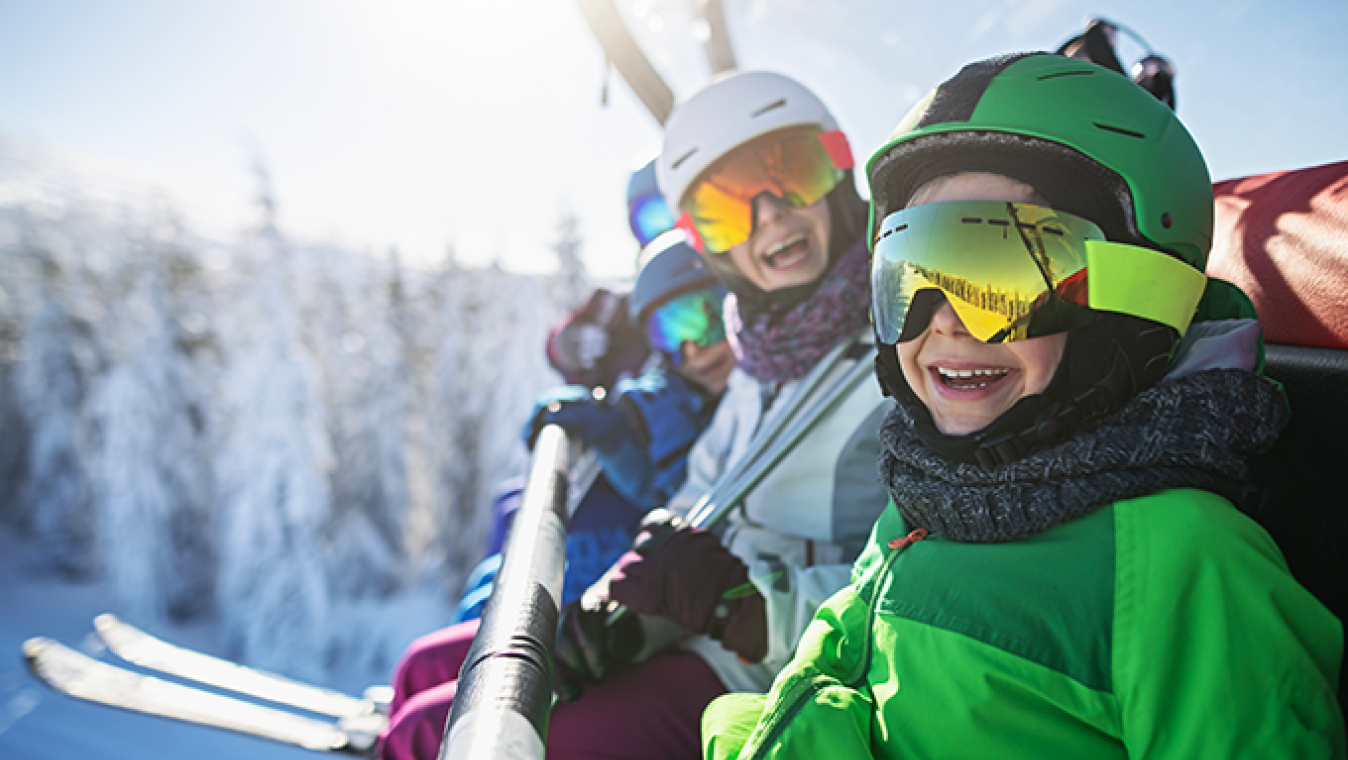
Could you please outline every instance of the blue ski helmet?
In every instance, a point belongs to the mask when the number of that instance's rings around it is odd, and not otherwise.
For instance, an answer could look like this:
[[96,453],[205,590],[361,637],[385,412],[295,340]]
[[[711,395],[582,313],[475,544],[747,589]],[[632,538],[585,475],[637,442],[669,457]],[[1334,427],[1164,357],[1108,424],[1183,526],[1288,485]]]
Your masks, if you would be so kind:
[[631,230],[643,248],[651,244],[657,236],[674,228],[675,220],[658,186],[656,176],[656,157],[652,157],[633,173],[629,182],[627,193],[627,205]]
[[680,295],[699,288],[722,286],[706,267],[701,257],[688,243],[685,234],[680,230],[672,230],[660,235],[642,251],[638,277],[628,299],[629,313],[633,324],[645,331],[646,323],[654,309]]

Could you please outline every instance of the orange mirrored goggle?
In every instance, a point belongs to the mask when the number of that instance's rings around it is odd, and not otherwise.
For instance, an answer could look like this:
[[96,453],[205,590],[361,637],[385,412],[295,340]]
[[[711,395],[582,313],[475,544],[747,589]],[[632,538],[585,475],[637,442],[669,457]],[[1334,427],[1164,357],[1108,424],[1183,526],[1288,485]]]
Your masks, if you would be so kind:
[[680,203],[678,227],[686,231],[693,246],[700,252],[723,253],[749,239],[755,225],[754,200],[764,192],[796,208],[805,208],[819,201],[837,186],[853,163],[849,145],[841,131],[825,132],[814,126],[790,128],[771,133],[740,146],[710,167],[691,186]]

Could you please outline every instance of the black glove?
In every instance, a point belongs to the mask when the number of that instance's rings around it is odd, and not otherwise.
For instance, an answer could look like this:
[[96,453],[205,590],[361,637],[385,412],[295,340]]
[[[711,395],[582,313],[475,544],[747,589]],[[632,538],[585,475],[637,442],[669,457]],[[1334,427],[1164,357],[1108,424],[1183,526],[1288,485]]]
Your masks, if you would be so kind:
[[581,695],[585,685],[598,685],[615,671],[632,662],[640,651],[643,643],[643,635],[639,619],[635,613],[614,601],[587,594],[579,600],[574,601],[564,607],[559,620],[554,659],[554,689],[561,701],[573,701]]
[[635,540],[633,551],[622,557],[609,577],[606,596],[642,614],[667,618],[694,633],[709,635],[748,662],[760,662],[767,653],[766,601],[749,580],[747,567],[709,532],[688,526],[682,519],[664,510],[655,510],[646,517]]

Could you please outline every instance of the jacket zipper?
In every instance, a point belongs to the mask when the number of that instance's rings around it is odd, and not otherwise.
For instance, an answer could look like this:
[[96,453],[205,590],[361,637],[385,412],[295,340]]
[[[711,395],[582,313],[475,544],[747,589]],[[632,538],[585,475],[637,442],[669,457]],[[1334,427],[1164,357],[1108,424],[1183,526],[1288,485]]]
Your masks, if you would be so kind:
[[898,537],[888,542],[888,547],[892,549],[902,549],[906,548],[912,544],[925,539],[929,534],[927,530],[923,528],[917,528],[905,536]]
[[[856,688],[869,666],[873,632],[871,622],[874,618],[877,601],[895,559],[915,543],[924,539],[929,535],[926,529],[918,528],[905,535],[892,540],[887,545],[891,550],[875,577],[867,602],[866,628],[862,654],[858,659],[856,669],[847,676],[846,681],[821,673],[809,678],[803,678],[793,685],[781,701],[786,708],[774,711],[773,717],[763,733],[764,737],[747,760],[758,760],[772,746],[785,727],[803,707],[806,699],[822,686],[835,681],[850,688]],[[752,735],[748,743],[752,744]]]

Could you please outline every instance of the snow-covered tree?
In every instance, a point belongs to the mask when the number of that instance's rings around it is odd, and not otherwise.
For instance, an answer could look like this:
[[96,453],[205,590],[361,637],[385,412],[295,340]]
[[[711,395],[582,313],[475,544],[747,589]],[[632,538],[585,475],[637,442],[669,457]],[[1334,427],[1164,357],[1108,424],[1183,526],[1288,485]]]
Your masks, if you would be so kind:
[[[51,173],[36,164],[10,161],[0,142],[0,271],[0,520],[37,542],[50,565],[67,574],[102,577],[115,610],[153,628],[161,621],[218,617],[225,652],[258,666],[318,680],[333,666],[387,667],[409,639],[448,619],[423,616],[413,631],[386,624],[379,614],[430,588],[451,604],[484,549],[492,492],[502,480],[525,473],[529,458],[518,434],[537,394],[560,380],[547,365],[544,348],[548,327],[585,294],[578,220],[564,215],[555,238],[558,273],[541,275],[448,264],[434,271],[342,246],[291,241],[281,234],[265,170],[259,167],[261,225],[238,242],[207,239],[157,195],[88,181],[79,170]],[[15,165],[31,174],[29,185],[16,180]]]
[[589,278],[582,258],[583,242],[580,232],[580,219],[568,211],[560,216],[557,226],[557,237],[553,244],[553,249],[557,257],[558,269],[557,276],[552,280],[555,284],[553,302],[562,304],[568,307],[574,305],[584,294],[589,284]]
[[332,455],[318,367],[301,339],[298,314],[290,295],[290,263],[285,244],[273,228],[266,227],[251,241],[259,267],[250,298],[236,302],[233,314],[235,338],[247,341],[233,356],[224,382],[226,430],[216,461],[219,520],[221,529],[219,598],[229,649],[246,662],[302,677],[316,678],[323,668],[322,639],[330,601],[320,536],[331,514],[329,479]]
[[18,225],[10,218],[14,214],[0,214],[0,261],[6,264],[0,267],[0,523],[17,524],[24,518],[20,508],[20,488],[25,477],[29,433],[16,390],[19,367],[27,352],[22,337],[27,317],[20,296],[21,292],[34,290],[34,282],[28,267],[23,266],[23,256]]
[[322,286],[311,307],[310,331],[324,369],[335,460],[332,481],[333,514],[328,553],[335,593],[346,598],[386,595],[403,586],[407,580],[405,534],[412,489],[407,461],[409,456],[408,421],[415,408],[418,383],[407,360],[405,341],[394,325],[398,318],[393,294],[399,290],[397,264],[326,250],[309,278]]
[[63,270],[50,252],[35,247],[28,250],[42,268],[40,304],[23,331],[24,359],[18,366],[14,386],[29,438],[20,499],[24,523],[45,547],[51,565],[65,575],[85,577],[94,567],[94,531],[91,506],[90,466],[93,452],[85,411],[90,378],[97,372],[98,357],[90,323],[71,311],[60,301],[57,290],[62,286]]
[[450,554],[451,594],[456,594],[467,573],[482,557],[493,495],[504,480],[526,473],[529,457],[521,439],[521,430],[539,393],[561,381],[547,363],[545,348],[549,327],[585,293],[586,275],[580,258],[581,242],[575,219],[565,215],[560,222],[554,248],[560,264],[557,275],[521,275],[504,272],[498,267],[470,270],[450,266],[445,275],[444,298],[446,333],[435,375],[436,403],[442,404],[439,429],[454,431],[441,474],[447,491],[443,541],[454,549]]
[[99,558],[117,610],[133,620],[151,622],[168,615],[183,620],[212,610],[215,571],[212,516],[209,509],[209,459],[199,383],[179,335],[184,331],[173,313],[170,288],[172,262],[178,257],[153,240],[140,252],[132,286],[124,302],[138,307],[123,309],[122,331],[128,344],[95,390],[91,408],[100,435],[94,497]]

